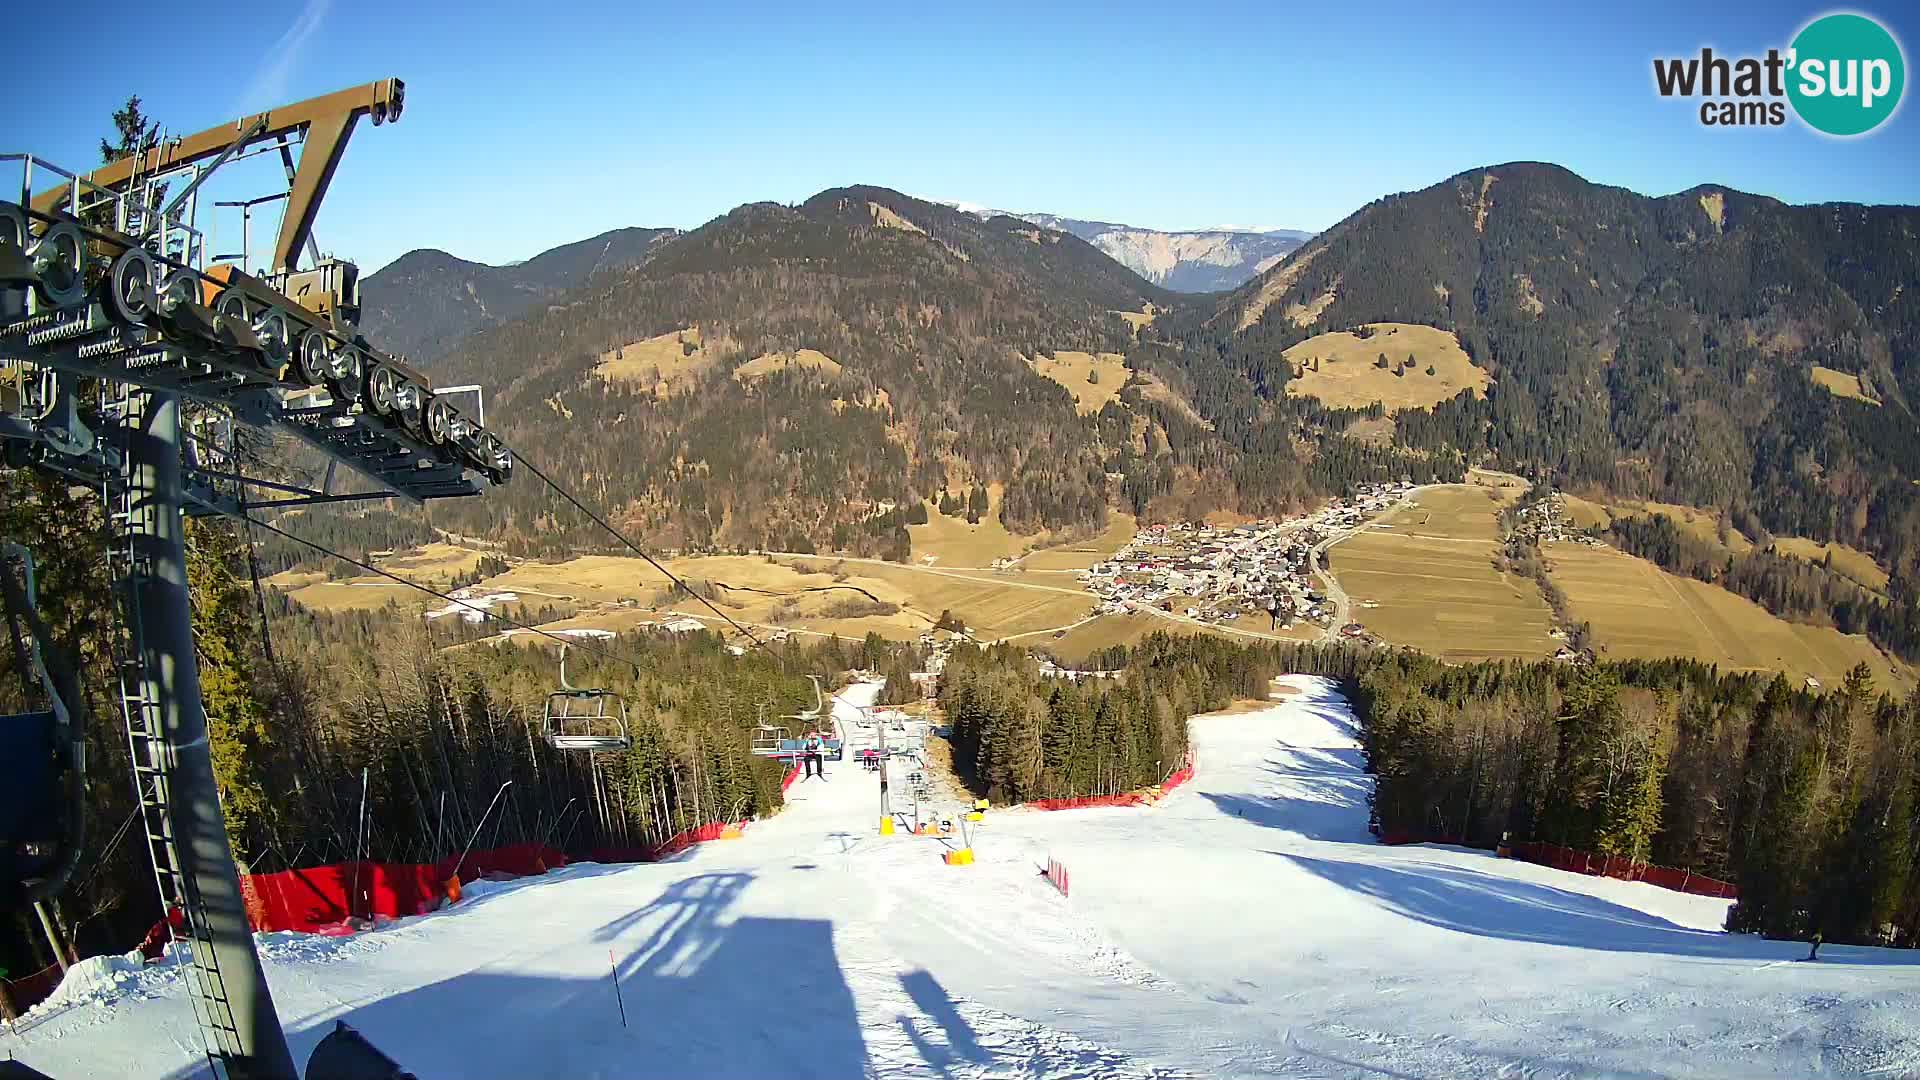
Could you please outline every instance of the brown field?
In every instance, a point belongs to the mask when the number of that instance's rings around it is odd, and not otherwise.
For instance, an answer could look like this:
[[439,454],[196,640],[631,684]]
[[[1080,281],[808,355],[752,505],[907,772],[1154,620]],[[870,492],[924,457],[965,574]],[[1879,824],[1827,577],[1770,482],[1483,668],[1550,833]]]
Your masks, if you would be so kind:
[[408,579],[426,584],[451,582],[455,577],[473,572],[487,552],[449,543],[436,542],[374,561],[379,568]]
[[1810,377],[1813,382],[1836,396],[1863,402],[1877,406],[1881,404],[1879,400],[1872,397],[1865,392],[1857,375],[1843,372],[1815,364],[1810,371]]
[[263,584],[289,592],[328,580],[325,574],[319,571],[287,570],[262,579]]
[[1524,494],[1524,489],[1507,486],[1500,487],[1460,484],[1437,486],[1420,491],[1412,503],[1382,517],[1371,531],[1432,540],[1480,541],[1489,548],[1501,538],[1496,514],[1498,509]]
[[1473,467],[1467,471],[1467,483],[1471,485],[1504,489],[1517,489],[1523,493],[1531,489],[1532,485],[1526,478],[1514,473],[1478,467]]
[[744,383],[792,367],[813,368],[826,371],[830,375],[838,375],[843,369],[839,363],[824,354],[812,349],[801,349],[793,353],[773,353],[765,354],[738,366],[733,372],[733,377]]
[[1043,637],[1026,639],[1023,643],[1032,648],[1045,648],[1067,664],[1078,664],[1100,650],[1116,645],[1132,646],[1154,632],[1166,632],[1172,634],[1204,634],[1246,640],[1246,635],[1230,633],[1216,627],[1192,625],[1144,614],[1106,614],[1068,631],[1058,639]]
[[1797,679],[1812,676],[1830,685],[1857,662],[1866,661],[1882,689],[1902,689],[1913,686],[1914,671],[1889,659],[1862,636],[1843,635],[1836,630],[1790,623],[1772,616],[1756,604],[1719,587],[1670,575],[1645,561],[1610,549],[1553,543],[1548,548],[1553,578],[1566,593],[1575,617],[1590,622],[1604,658],[1690,656],[1728,669],[1777,670]]
[[1484,531],[1466,506],[1435,515],[1428,525],[1449,531],[1431,538],[1394,532],[1366,532],[1331,548],[1331,569],[1353,601],[1352,618],[1390,643],[1408,645],[1449,660],[1517,658],[1532,659],[1551,655],[1560,643],[1549,635],[1553,620],[1535,582],[1495,571],[1490,561],[1494,541],[1452,537],[1449,533],[1492,531],[1491,503],[1478,491],[1472,493],[1487,509],[1479,513],[1487,519]]
[[[285,571],[263,579],[264,584],[282,590],[309,609],[328,611],[380,609],[390,601],[406,606],[415,602],[439,608],[443,603],[415,590],[376,575],[364,574],[334,582],[318,571]],[[378,568],[423,585],[445,590],[457,576],[472,572],[486,552],[457,544],[434,542],[421,547],[370,560]]]
[[[909,525],[912,558],[922,564],[927,556],[934,556],[934,565],[986,567],[996,559],[1016,556],[1033,543],[1033,538],[1025,538],[1009,533],[998,519],[1003,489],[999,484],[988,487],[989,509],[976,526],[968,524],[963,513],[951,517],[940,514],[935,504],[928,505],[929,521],[926,525]],[[958,493],[964,497],[965,489]]]
[[[698,328],[687,328],[631,343],[603,353],[594,371],[601,379],[651,386],[656,397],[664,398],[689,385],[712,361],[712,353],[702,345]],[[688,345],[695,347],[691,355],[685,350]]]
[[1884,593],[1889,583],[1889,574],[1867,553],[1840,543],[1823,543],[1805,538],[1788,537],[1773,539],[1772,548],[1779,553],[1819,564],[1831,552],[1835,571],[1868,589]]
[[[1490,381],[1486,372],[1472,363],[1452,332],[1413,324],[1371,323],[1376,332],[1364,340],[1347,331],[1319,334],[1289,348],[1282,355],[1298,373],[1287,385],[1288,394],[1312,396],[1331,406],[1356,408],[1379,402],[1389,413],[1403,409],[1425,409],[1467,390],[1481,397]],[[1393,364],[1413,356],[1416,364],[1402,375],[1374,366],[1383,352]],[[1315,359],[1320,363],[1317,372],[1310,367]],[[1436,374],[1425,374],[1430,365]]]
[[1019,567],[1034,571],[1080,570],[1102,561],[1116,552],[1129,541],[1137,530],[1137,523],[1132,515],[1110,511],[1107,528],[1098,536],[1088,539],[1070,542],[1060,546],[1037,549],[1020,560]]
[[[289,590],[289,596],[311,610],[335,612],[379,609],[391,602],[406,607],[410,605],[423,608],[445,606],[442,602],[410,588],[373,576],[364,576],[344,581],[324,581]],[[266,579],[269,584],[275,584],[272,579]]]
[[1614,520],[1659,514],[1672,518],[1682,531],[1736,554],[1743,554],[1752,548],[1752,542],[1737,529],[1729,527],[1724,542],[1719,535],[1719,517],[1714,511],[1682,505],[1630,499],[1596,502],[1567,495],[1564,499],[1568,518],[1577,526],[1607,528]]
[[1138,312],[1120,311],[1111,312],[1126,322],[1137,335],[1142,328],[1152,323],[1159,312],[1152,303],[1148,302],[1144,305],[1142,310]]
[[[667,564],[678,576],[718,588],[717,605],[741,623],[858,638],[872,631],[894,640],[911,638],[928,629],[943,610],[951,610],[984,639],[1048,630],[1079,621],[1089,613],[1093,600],[1067,575],[985,571],[949,572],[863,561],[842,561],[830,556],[764,558],[757,556],[710,556],[675,559]],[[563,625],[621,629],[667,616],[665,579],[640,559],[606,556],[583,556],[557,563],[527,563],[484,583],[489,588],[518,592],[531,604],[554,601],[578,603],[586,607]],[[835,609],[873,602],[854,588],[900,608],[892,613],[848,616]],[[695,600],[673,603],[671,612],[700,618],[725,631],[724,623]],[[618,606],[620,601],[633,601],[640,606]]]
[[1613,516],[1606,506],[1576,496],[1563,494],[1563,502],[1567,519],[1575,527],[1580,529],[1595,528],[1605,528],[1611,525]]
[[[1036,373],[1054,381],[1067,390],[1074,400],[1076,412],[1083,415],[1097,412],[1117,397],[1130,375],[1123,356],[1117,353],[1091,353],[1060,350],[1050,356],[1040,356],[1028,361]],[[1089,374],[1094,374],[1098,382],[1088,383]]]
[[857,574],[881,582],[900,595],[909,598],[914,607],[932,617],[949,610],[965,621],[975,635],[984,640],[1066,626],[1087,617],[1094,605],[1092,596],[1079,590],[1073,582],[1058,575],[1037,575],[1048,579],[1044,584],[1012,575],[1001,577],[984,572],[954,575],[911,567],[859,564]]

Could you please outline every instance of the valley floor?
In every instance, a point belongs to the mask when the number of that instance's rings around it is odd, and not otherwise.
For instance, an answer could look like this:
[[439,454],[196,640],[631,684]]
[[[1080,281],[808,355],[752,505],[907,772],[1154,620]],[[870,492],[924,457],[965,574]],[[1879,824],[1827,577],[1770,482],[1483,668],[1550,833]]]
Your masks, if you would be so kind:
[[[1157,807],[1060,812],[994,811],[978,837],[975,866],[946,867],[940,839],[877,836],[877,778],[849,761],[794,787],[789,809],[731,842],[708,844],[664,864],[572,867],[540,878],[477,886],[462,905],[351,939],[265,936],[272,988],[300,1060],[339,1017],[421,1077],[1425,1077],[1888,1076],[1920,1070],[1920,953],[1827,946],[1817,963],[1798,962],[1806,947],[1719,933],[1727,903],[1434,846],[1383,848],[1365,831],[1367,789],[1350,709],[1325,680],[1292,676],[1288,696],[1266,709],[1194,719],[1197,779]],[[197,1038],[176,975],[99,961],[0,1040],[0,1050],[60,1078],[195,1075]],[[877,686],[849,689],[835,711],[855,748],[868,739],[853,723]],[[1071,870],[1071,899],[1060,897],[1038,872],[1052,856]],[[617,970],[627,1021],[623,1027],[608,962]]]

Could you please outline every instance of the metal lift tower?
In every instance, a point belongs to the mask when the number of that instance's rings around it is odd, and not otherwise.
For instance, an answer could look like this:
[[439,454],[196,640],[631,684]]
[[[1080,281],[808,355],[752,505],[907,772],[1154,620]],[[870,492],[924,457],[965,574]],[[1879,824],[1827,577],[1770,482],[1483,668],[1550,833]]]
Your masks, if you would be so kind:
[[[18,197],[0,190],[0,441],[4,466],[46,469],[101,493],[111,536],[108,564],[122,611],[117,666],[137,792],[163,904],[180,910],[191,955],[190,991],[215,1072],[239,1080],[299,1080],[253,944],[217,797],[190,625],[183,517],[372,498],[429,499],[473,495],[508,479],[513,457],[501,441],[398,358],[381,351],[359,334],[358,268],[320,256],[310,237],[314,217],[352,131],[363,116],[377,125],[400,118],[406,93],[400,79],[387,79],[256,115],[157,146],[84,175],[68,172],[28,154],[0,154],[0,167],[19,170]],[[224,165],[259,154],[279,155],[287,188],[243,205],[285,200],[283,220],[262,272],[250,272],[251,250],[224,256],[208,252],[196,220],[203,183]],[[373,490],[345,494],[246,475],[230,444],[234,425],[291,434],[328,460],[373,481]],[[276,495],[253,502],[254,487]]]

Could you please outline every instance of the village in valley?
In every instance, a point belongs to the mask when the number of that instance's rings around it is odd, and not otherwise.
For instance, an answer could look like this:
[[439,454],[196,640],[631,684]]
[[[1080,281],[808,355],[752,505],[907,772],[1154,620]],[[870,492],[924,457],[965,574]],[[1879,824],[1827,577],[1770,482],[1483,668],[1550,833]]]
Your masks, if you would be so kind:
[[1086,587],[1098,597],[1097,611],[1104,614],[1156,609],[1202,622],[1221,623],[1263,615],[1271,628],[1288,629],[1301,621],[1328,628],[1338,616],[1337,603],[1328,593],[1323,572],[1326,548],[1408,498],[1415,488],[1408,482],[1360,485],[1354,492],[1302,517],[1234,526],[1184,523],[1146,527],[1112,557],[1084,572]]

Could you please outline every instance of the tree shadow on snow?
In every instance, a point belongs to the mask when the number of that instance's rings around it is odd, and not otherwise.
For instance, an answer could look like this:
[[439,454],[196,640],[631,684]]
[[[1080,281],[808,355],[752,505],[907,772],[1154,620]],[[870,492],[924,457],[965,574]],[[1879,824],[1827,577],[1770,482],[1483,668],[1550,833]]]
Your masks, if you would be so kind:
[[[361,993],[346,1009],[289,1023],[289,1042],[301,1064],[340,1018],[359,1030],[381,1051],[421,1076],[502,1077],[759,1077],[834,1078],[863,1075],[869,1060],[853,997],[840,966],[828,920],[754,917],[721,918],[752,878],[745,874],[710,874],[678,883],[640,910],[609,923],[577,946],[520,946],[511,938],[500,940],[496,956],[473,956],[474,970],[391,996]],[[175,1078],[207,1075],[203,1067],[176,1072]],[[351,1002],[357,989],[349,984],[340,989]]]
[[1336,692],[1330,697],[1303,700],[1299,698],[1276,699],[1275,704],[1286,704],[1297,710],[1319,719],[1340,736],[1357,744],[1361,738],[1361,726],[1350,705]]
[[[1664,918],[1586,894],[1456,866],[1420,862],[1393,866],[1377,863],[1315,858],[1295,853],[1268,851],[1317,876],[1372,899],[1389,909],[1433,926],[1489,938],[1567,946],[1604,951],[1651,953],[1733,960],[1791,960],[1805,955],[1805,944],[1682,927]],[[1920,964],[1920,957],[1900,950],[1835,946],[1824,950],[1820,963],[1862,964]]]
[[1370,844],[1374,842],[1367,829],[1369,796],[1374,782],[1362,772],[1361,750],[1355,749],[1285,747],[1267,760],[1265,773],[1272,783],[1268,794],[1201,792],[1223,815],[1239,818],[1260,826],[1293,832],[1311,840]]

